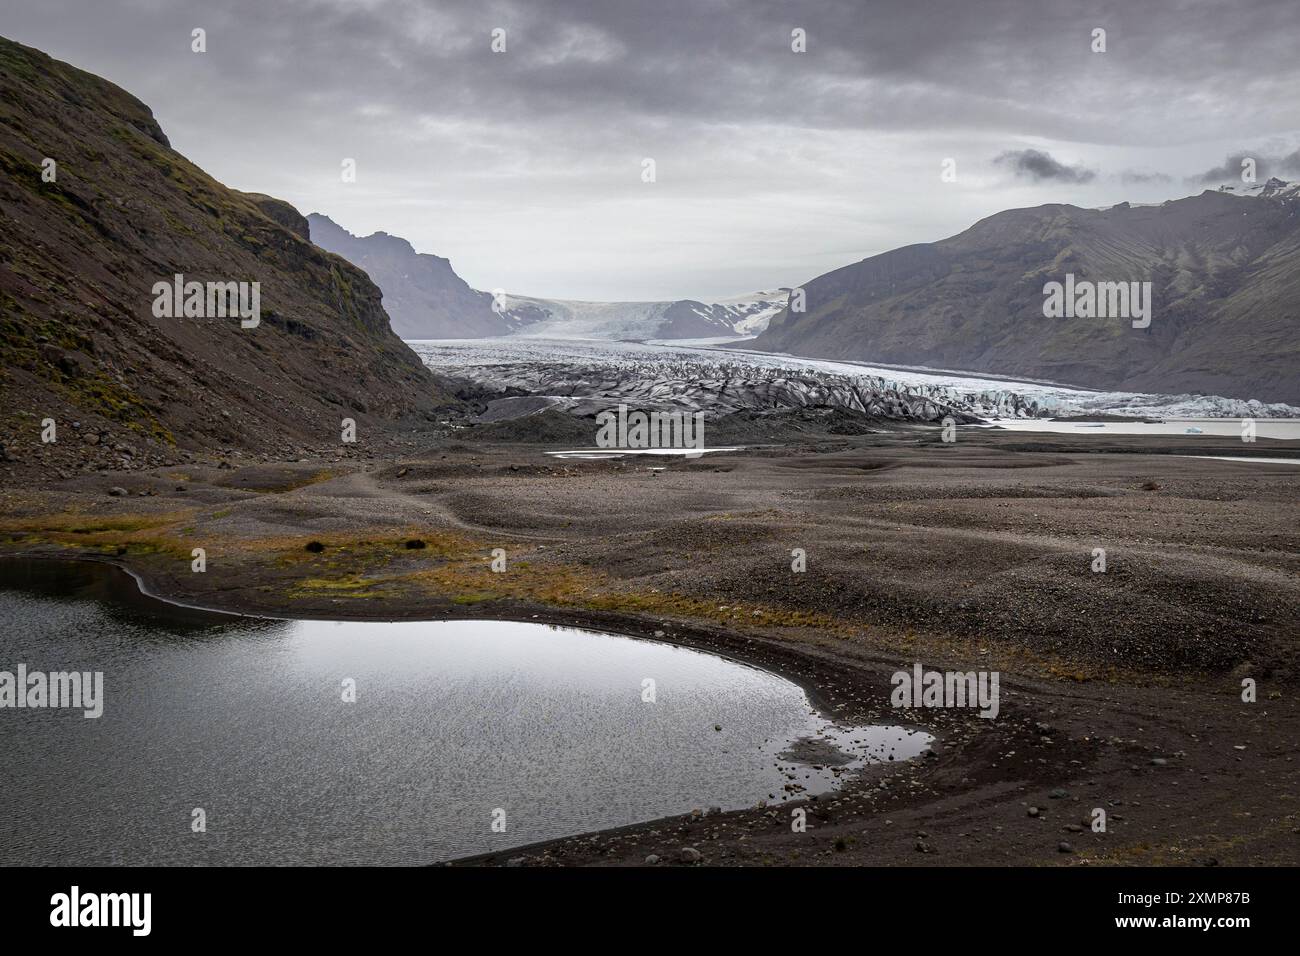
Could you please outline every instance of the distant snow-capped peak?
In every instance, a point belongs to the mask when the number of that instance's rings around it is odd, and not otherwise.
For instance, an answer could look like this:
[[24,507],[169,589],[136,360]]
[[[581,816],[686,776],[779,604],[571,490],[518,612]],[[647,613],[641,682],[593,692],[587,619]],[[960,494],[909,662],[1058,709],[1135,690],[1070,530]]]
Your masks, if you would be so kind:
[[712,336],[754,336],[766,329],[772,317],[785,309],[791,289],[778,288],[708,302],[690,299],[630,302],[599,302],[551,299],[512,295],[501,296],[501,315],[515,326],[513,334],[549,338],[676,339]]
[[1272,199],[1291,200],[1300,199],[1300,182],[1289,182],[1272,176],[1266,182],[1259,184],[1223,185],[1219,187],[1219,191],[1236,195]]

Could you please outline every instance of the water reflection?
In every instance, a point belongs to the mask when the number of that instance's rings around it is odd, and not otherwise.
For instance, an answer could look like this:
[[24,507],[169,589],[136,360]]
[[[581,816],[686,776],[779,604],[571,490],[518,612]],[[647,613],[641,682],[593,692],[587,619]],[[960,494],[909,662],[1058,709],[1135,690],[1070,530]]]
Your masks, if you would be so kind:
[[[407,622],[266,621],[186,611],[133,594],[133,582],[115,569],[64,563],[0,562],[0,668],[99,670],[104,673],[104,715],[91,721],[67,710],[0,709],[0,748],[6,755],[6,779],[0,790],[0,862],[84,864],[243,864],[424,863],[710,807],[736,808],[830,789],[843,769],[872,760],[904,759],[923,751],[929,737],[897,727],[835,728],[811,707],[802,689],[775,675],[694,650],[575,629],[499,621]],[[191,831],[194,809],[204,810],[206,833]],[[806,740],[838,746],[842,761]],[[497,809],[505,813],[504,833],[491,828]]]

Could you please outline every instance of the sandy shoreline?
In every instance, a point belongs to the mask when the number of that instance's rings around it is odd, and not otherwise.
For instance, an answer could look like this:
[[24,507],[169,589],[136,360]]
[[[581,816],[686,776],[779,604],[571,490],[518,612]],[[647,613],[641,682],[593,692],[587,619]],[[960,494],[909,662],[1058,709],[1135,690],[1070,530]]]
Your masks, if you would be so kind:
[[[1238,466],[1176,455],[1241,455],[1242,443],[1173,438],[1162,441],[980,432],[945,448],[926,430],[904,430],[682,461],[554,461],[534,446],[442,444],[398,459],[172,467],[76,477],[38,489],[4,488],[0,553],[91,557],[127,566],[158,596],[225,610],[275,616],[378,619],[503,618],[586,626],[702,648],[772,670],[804,686],[818,709],[840,721],[903,721],[937,735],[933,758],[868,771],[831,796],[808,802],[808,833],[791,833],[788,805],[657,821],[461,861],[494,864],[642,864],[650,854],[676,866],[683,846],[697,849],[706,865],[1300,863],[1300,811],[1295,804],[1300,714],[1295,698],[1300,608],[1300,474],[1290,465]],[[914,663],[1002,672],[1002,713],[991,722],[965,712],[889,708],[890,673]],[[1082,826],[1097,806],[1109,814],[1106,834]],[[207,550],[208,573],[189,571],[191,547]],[[1258,680],[1258,703],[1240,701],[1241,678]],[[1287,456],[1289,443],[1260,441],[1255,453]],[[1094,547],[1107,549],[1107,574],[1089,571]],[[793,548],[807,550],[808,572],[790,572]],[[505,575],[488,569],[496,546],[509,555]]]

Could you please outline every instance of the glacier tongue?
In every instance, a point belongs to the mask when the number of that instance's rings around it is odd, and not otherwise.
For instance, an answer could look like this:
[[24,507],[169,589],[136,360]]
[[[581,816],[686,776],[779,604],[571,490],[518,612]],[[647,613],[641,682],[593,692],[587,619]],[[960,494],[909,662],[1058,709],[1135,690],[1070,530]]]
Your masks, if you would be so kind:
[[1007,382],[936,370],[884,369],[861,364],[701,346],[507,337],[503,338],[410,343],[427,365],[439,373],[471,382],[487,394],[544,396],[577,414],[590,414],[617,404],[705,411],[714,416],[736,411],[824,406],[849,409],[887,420],[935,421],[950,413],[965,419],[1022,419],[1090,414],[1161,418],[1300,418],[1300,407],[1210,396],[1099,392],[1046,383]]

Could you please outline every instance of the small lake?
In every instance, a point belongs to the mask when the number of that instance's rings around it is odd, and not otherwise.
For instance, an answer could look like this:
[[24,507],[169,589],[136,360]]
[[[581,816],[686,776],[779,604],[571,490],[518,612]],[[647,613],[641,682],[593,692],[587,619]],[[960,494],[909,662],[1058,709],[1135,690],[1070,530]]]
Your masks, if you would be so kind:
[[[914,758],[929,744],[929,735],[899,727],[834,727],[811,706],[803,688],[771,673],[703,652],[622,636],[536,624],[493,621],[371,623],[255,619],[183,609],[144,596],[125,572],[100,564],[0,559],[0,672],[100,671],[103,675],[103,716],[87,719],[80,709],[0,707],[0,748],[6,769],[0,788],[0,864],[128,865],[137,864],[422,864],[716,806],[731,809],[834,789],[840,774],[874,761]],[[829,744],[841,750],[840,768],[823,767]],[[204,811],[206,832],[193,832],[194,809]]]

